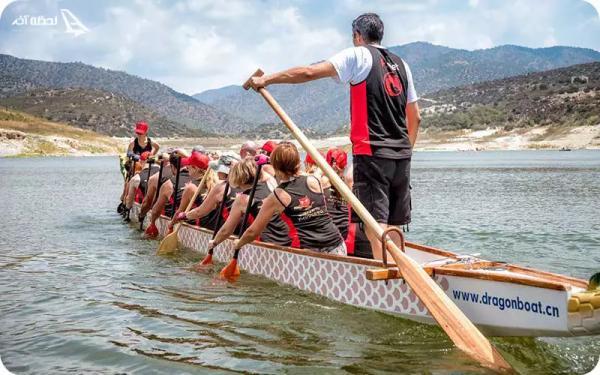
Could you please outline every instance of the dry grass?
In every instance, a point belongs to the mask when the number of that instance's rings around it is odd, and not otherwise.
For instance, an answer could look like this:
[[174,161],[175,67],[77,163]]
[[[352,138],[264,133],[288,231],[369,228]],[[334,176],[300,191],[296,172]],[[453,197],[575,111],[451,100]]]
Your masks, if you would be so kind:
[[25,133],[25,138],[22,142],[24,147],[22,153],[13,156],[65,155],[75,153],[93,154],[112,153],[118,153],[124,147],[119,141],[107,136],[101,135],[91,131],[80,129],[67,125],[48,121],[23,113],[10,110],[0,107],[0,129]]

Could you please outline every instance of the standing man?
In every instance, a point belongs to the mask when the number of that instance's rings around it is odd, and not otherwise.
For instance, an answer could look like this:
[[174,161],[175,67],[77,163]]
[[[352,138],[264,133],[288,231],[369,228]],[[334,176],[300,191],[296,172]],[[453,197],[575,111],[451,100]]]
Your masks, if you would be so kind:
[[[384,33],[384,24],[376,13],[367,13],[359,16],[352,22],[353,43],[355,47],[346,49],[327,60],[310,66],[292,68],[281,72],[252,78],[252,85],[255,89],[273,84],[287,83],[296,84],[329,77],[343,84],[350,83],[351,121],[350,138],[352,142],[354,174],[354,192],[366,208],[383,228],[408,224],[411,218],[410,177],[410,162],[421,119],[411,72],[407,64],[380,44]],[[375,233],[367,231],[375,259],[382,259],[381,244]],[[353,217],[353,221],[358,221],[358,217]]]

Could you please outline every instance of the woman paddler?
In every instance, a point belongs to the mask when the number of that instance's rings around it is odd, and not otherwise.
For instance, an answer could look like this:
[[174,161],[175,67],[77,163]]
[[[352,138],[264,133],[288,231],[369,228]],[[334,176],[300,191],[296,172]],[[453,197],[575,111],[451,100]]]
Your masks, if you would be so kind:
[[326,202],[320,182],[317,178],[300,174],[301,163],[299,154],[296,146],[288,142],[282,142],[276,147],[271,156],[271,165],[273,166],[276,178],[280,181],[280,185],[264,200],[256,218],[252,224],[234,244],[234,249],[239,249],[246,244],[253,241],[263,233],[274,215],[285,213],[290,220],[298,236],[301,248],[329,254],[346,255],[346,247],[340,234],[327,211]]
[[[331,215],[346,244],[348,255],[366,258],[373,258],[371,246],[365,233],[358,223],[351,223],[351,208],[348,203],[335,187],[331,185],[327,177],[323,176],[321,180],[324,187],[328,211]],[[346,151],[336,147],[328,150],[325,156],[326,161],[350,189],[353,185],[352,170],[352,165],[348,161]]]
[[[216,164],[213,164],[217,172],[218,178],[220,182],[212,189],[208,193],[199,206],[186,213],[182,212],[172,218],[170,225],[172,226],[179,221],[187,221],[200,219],[197,225],[209,229],[214,230],[217,225],[219,214],[222,218],[221,225],[227,218],[236,196],[241,190],[229,187],[227,181],[230,169],[239,159],[235,154],[224,154],[219,159]],[[228,190],[225,196],[225,204],[223,212],[219,212],[220,204],[224,197],[225,188]]]
[[[229,177],[230,186],[240,189],[242,193],[237,195],[228,217],[226,221],[216,235],[214,239],[209,242],[209,249],[213,248],[225,240],[234,233],[246,212],[249,197],[258,168],[258,164],[266,165],[268,158],[266,155],[259,155],[255,157],[247,157],[242,161],[233,166],[230,172]],[[268,222],[265,228],[260,235],[259,240],[268,243],[284,246],[290,246],[292,242],[289,233],[289,229],[279,214],[274,214]],[[277,185],[275,179],[261,169],[260,174],[249,213],[248,223],[251,224],[258,215],[264,201],[274,190],[270,187]]]
[[136,135],[133,141],[130,142],[128,149],[128,154],[131,153],[139,155],[146,151],[152,156],[156,155],[160,147],[160,146],[157,142],[153,141],[148,137],[149,125],[145,122],[141,121],[135,124],[135,132]]

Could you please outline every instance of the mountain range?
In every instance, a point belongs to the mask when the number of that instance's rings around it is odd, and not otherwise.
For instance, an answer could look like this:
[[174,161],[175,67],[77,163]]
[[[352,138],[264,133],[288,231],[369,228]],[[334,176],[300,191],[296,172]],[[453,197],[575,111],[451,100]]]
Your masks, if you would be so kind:
[[0,105],[54,122],[65,123],[84,129],[107,135],[123,137],[131,136],[133,124],[142,119],[152,125],[152,135],[165,137],[178,136],[201,136],[207,134],[199,129],[191,129],[173,121],[122,95],[95,89],[70,88],[58,89],[36,88],[8,97],[0,98]]
[[[403,58],[410,65],[417,93],[421,95],[448,88],[466,85],[528,73],[542,71],[589,62],[600,61],[600,52],[588,49],[570,47],[530,48],[508,45],[487,49],[471,51],[440,46],[422,42],[418,42],[389,48],[392,52]],[[348,88],[329,79],[325,79],[302,85],[281,85],[273,86],[268,89],[299,126],[327,133],[349,122],[349,97]],[[258,95],[249,95],[239,86],[228,86],[221,89],[206,91],[193,95],[196,99],[235,116],[244,118],[256,123],[273,123],[279,121]]]
[[[202,92],[193,97],[176,91],[161,83],[122,72],[99,68],[78,62],[67,63],[30,60],[0,54],[0,104],[34,115],[111,135],[129,135],[134,121],[144,119],[150,122],[155,135],[168,136],[195,136],[210,133],[256,136],[276,130],[278,120],[259,95],[247,92],[235,85]],[[600,61],[600,52],[588,49],[569,47],[556,47],[535,49],[510,45],[481,50],[470,51],[417,42],[389,48],[410,64],[418,95],[427,97],[436,91],[589,62]],[[301,85],[280,85],[271,87],[270,91],[297,124],[312,134],[329,134],[348,123],[348,88],[328,79]]]
[[545,71],[442,90],[422,97],[420,102],[423,119],[422,124],[425,129],[448,131],[463,129],[480,130],[491,128],[501,128],[508,131],[517,128],[527,128],[537,126],[551,126],[555,128],[600,125],[600,62],[594,62]]
[[229,132],[235,132],[237,124],[244,122],[226,113],[198,101],[159,82],[141,78],[127,73],[100,68],[78,62],[73,63],[51,62],[22,59],[7,55],[0,54],[0,75],[13,77],[13,92],[22,93],[22,89],[14,86],[19,80],[40,88],[61,89],[70,88],[96,89],[120,95],[149,108],[172,121],[193,129],[201,129],[206,131],[217,130]]

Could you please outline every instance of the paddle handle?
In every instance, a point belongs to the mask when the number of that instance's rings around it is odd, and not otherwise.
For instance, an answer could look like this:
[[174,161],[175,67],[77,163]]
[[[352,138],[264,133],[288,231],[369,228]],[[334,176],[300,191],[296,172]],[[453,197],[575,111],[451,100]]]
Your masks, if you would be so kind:
[[[447,334],[457,347],[484,365],[498,371],[508,371],[512,368],[502,357],[486,338],[417,263],[402,252],[392,241],[388,240],[386,246],[400,269],[404,278],[430,312],[433,317]],[[382,237],[383,231],[381,227],[363,205],[354,195],[350,189],[333,170],[323,157],[265,88],[259,88],[258,91],[287,127],[295,138],[311,156],[330,181],[351,205],[367,227],[376,233],[378,237]],[[258,70],[253,76],[263,75],[262,71]],[[243,87],[248,87],[248,80]]]
[[171,218],[173,218],[176,212],[176,210],[178,206],[178,196],[177,192],[179,187],[180,171],[180,164],[181,158],[177,156],[176,163],[176,177],[174,189],[173,195],[174,193],[173,212]]
[[156,201],[158,197],[160,188],[162,184],[161,182],[163,173],[164,163],[165,161],[161,159],[158,175],[158,178],[156,191],[152,202],[156,202]]
[[[241,238],[244,232],[249,216],[249,212],[251,208],[257,186],[260,179],[260,176],[263,164],[257,165],[257,170],[249,196],[248,201],[241,225],[239,229],[238,238]],[[238,259],[240,249],[236,249],[233,255],[233,259]]]
[[[219,206],[217,221],[215,225],[211,239],[214,239],[220,228],[222,221],[222,216],[223,210],[225,206],[226,199],[229,192],[230,185],[228,180],[225,185],[225,186],[221,202]],[[212,249],[209,251],[211,255],[212,253]]]
[[255,194],[256,189],[259,181],[262,168],[263,164],[257,165],[256,175],[254,179],[252,187],[248,197],[248,200],[245,213],[239,230],[238,237],[240,237],[243,235],[245,226],[247,224],[250,213],[249,213],[252,205]]

